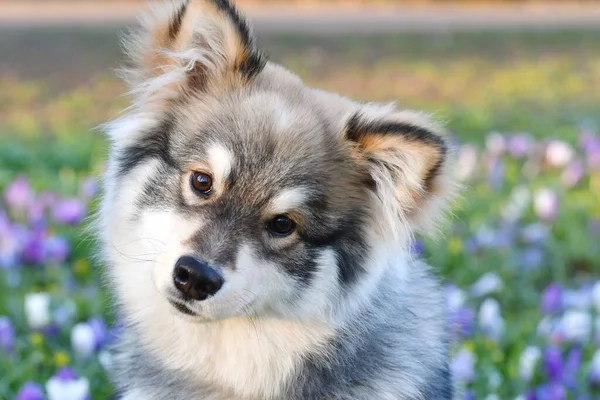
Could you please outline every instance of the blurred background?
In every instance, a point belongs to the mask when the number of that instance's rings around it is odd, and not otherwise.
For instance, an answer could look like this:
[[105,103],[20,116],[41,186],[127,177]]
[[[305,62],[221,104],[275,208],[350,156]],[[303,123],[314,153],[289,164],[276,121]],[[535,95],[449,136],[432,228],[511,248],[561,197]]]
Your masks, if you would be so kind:
[[[600,283],[600,67],[600,4],[596,1],[434,1],[366,0],[362,1],[238,0],[239,7],[250,15],[262,46],[274,61],[284,64],[310,84],[363,100],[396,101],[400,107],[425,109],[447,122],[459,149],[458,177],[465,185],[464,197],[457,202],[446,235],[434,241],[419,237],[412,248],[434,266],[446,284],[448,310],[453,335],[452,366],[458,386],[466,399],[600,399]],[[118,330],[102,282],[93,239],[85,229],[95,208],[107,145],[97,126],[117,116],[127,103],[123,86],[112,73],[122,60],[119,39],[146,1],[0,0],[0,399],[106,399],[114,392],[106,377],[112,362],[106,347]]]

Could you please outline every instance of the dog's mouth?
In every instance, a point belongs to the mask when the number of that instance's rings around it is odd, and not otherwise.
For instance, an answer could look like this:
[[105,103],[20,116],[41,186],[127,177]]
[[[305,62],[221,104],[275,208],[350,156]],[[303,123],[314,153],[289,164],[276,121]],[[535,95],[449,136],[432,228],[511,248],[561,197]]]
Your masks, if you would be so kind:
[[170,300],[169,299],[170,304],[181,313],[191,316],[196,316],[197,314],[184,304]]

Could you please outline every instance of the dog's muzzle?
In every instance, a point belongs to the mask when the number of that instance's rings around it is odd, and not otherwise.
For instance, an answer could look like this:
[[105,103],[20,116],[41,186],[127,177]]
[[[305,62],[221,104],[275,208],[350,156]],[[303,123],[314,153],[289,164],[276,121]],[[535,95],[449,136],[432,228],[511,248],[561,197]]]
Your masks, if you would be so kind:
[[213,268],[191,256],[183,256],[176,262],[173,274],[173,278],[174,284],[178,291],[183,295],[185,299],[191,299],[200,301],[204,300],[208,297],[216,294],[221,288],[224,282],[223,278],[219,272]]

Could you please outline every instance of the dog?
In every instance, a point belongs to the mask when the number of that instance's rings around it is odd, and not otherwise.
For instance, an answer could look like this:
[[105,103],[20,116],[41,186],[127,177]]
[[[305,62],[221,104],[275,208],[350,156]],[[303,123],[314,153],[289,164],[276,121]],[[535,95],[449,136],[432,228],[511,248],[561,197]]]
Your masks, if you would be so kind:
[[228,0],[190,0],[154,5],[141,19],[141,26],[125,40],[130,62],[123,72],[133,98],[129,109],[105,127],[110,143],[99,222],[106,274],[123,326],[114,350],[113,380],[123,399],[221,400],[280,399],[450,399],[453,394],[443,293],[429,267],[410,250],[414,234],[435,232],[455,190],[452,165],[455,152],[446,133],[429,115],[385,104],[363,103],[306,86],[296,75],[266,59],[245,19]]

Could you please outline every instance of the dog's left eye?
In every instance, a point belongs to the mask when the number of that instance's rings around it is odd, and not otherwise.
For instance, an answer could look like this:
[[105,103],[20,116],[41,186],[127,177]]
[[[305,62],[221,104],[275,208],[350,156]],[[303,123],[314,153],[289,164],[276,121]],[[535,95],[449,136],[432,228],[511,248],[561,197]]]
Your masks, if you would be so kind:
[[294,230],[296,226],[295,222],[287,216],[283,215],[279,215],[272,219],[268,224],[268,229],[274,233],[281,236],[287,236],[291,234]]
[[201,194],[206,195],[210,193],[212,189],[212,177],[206,173],[200,172],[193,172],[190,179],[190,183],[193,189],[197,192]]

